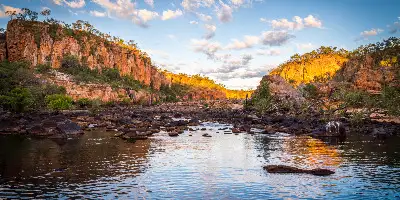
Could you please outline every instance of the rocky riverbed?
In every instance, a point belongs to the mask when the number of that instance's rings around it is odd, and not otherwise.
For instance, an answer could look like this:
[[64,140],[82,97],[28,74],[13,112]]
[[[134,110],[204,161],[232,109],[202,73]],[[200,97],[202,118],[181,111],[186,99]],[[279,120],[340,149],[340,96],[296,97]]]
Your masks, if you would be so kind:
[[[233,127],[228,130],[221,130],[221,132],[234,133],[238,133],[243,132],[251,134],[257,133],[253,129],[263,130],[259,133],[268,134],[280,132],[298,135],[309,135],[317,137],[326,137],[337,136],[326,132],[326,124],[329,122],[317,113],[310,113],[305,116],[292,116],[281,113],[274,113],[261,115],[254,111],[243,109],[239,101],[198,101],[194,102],[187,102],[169,103],[152,106],[121,106],[105,107],[95,112],[90,112],[87,110],[76,110],[57,112],[42,112],[26,114],[15,114],[4,112],[0,114],[0,134],[13,134],[26,135],[34,137],[63,138],[76,137],[87,131],[101,128],[114,133],[115,135],[128,140],[147,139],[148,136],[163,131],[167,133],[171,136],[177,136],[185,130],[189,130],[191,126],[196,126],[203,122],[218,122],[232,125]],[[372,120],[368,120],[360,127],[358,132],[369,134],[379,137],[383,137],[400,134],[400,125],[396,123]],[[343,125],[346,133],[349,133],[351,125],[348,119],[344,118],[340,118],[336,120]]]

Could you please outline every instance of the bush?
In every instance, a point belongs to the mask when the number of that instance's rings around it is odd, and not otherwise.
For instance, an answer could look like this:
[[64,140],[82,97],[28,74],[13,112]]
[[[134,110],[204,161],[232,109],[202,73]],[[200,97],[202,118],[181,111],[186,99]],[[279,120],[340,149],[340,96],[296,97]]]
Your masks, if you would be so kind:
[[272,105],[272,96],[270,92],[269,83],[266,81],[262,81],[258,90],[253,96],[251,100],[250,105],[253,105],[255,109],[262,113],[264,113],[270,109]]
[[314,99],[318,98],[319,94],[318,96],[318,90],[316,86],[310,83],[306,84],[301,90],[301,94],[302,92],[303,97],[310,99]]
[[82,99],[78,99],[76,102],[76,103],[80,108],[84,108],[91,107],[93,103],[92,101],[86,98],[80,98]]
[[46,96],[46,102],[49,109],[56,110],[66,110],[71,108],[73,103],[73,101],[71,97],[65,95],[59,94],[53,94],[55,95],[50,95]]
[[34,105],[34,100],[31,93],[28,89],[18,87],[13,89],[6,95],[0,95],[0,104],[2,107],[15,112],[23,112],[29,110],[32,108],[33,103]]
[[400,114],[400,88],[392,87],[384,87],[382,91],[382,93],[380,97],[380,107],[385,109],[387,110],[389,114],[399,116]]
[[49,64],[40,64],[36,66],[36,71],[40,73],[46,73],[50,71],[51,67]]

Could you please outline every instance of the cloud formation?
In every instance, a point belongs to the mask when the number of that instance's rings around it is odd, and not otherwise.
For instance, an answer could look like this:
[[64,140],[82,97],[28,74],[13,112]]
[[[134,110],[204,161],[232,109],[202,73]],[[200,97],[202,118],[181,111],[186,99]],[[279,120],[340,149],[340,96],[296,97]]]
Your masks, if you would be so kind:
[[372,28],[374,29],[368,30],[361,32],[359,37],[355,39],[355,41],[366,40],[368,40],[369,37],[375,36],[383,32],[383,30],[378,28],[379,29]]
[[183,15],[183,12],[179,9],[178,9],[175,11],[171,10],[163,11],[163,14],[161,18],[163,20],[167,20],[176,18]]
[[262,44],[269,46],[280,46],[288,42],[291,38],[295,38],[295,36],[290,34],[286,31],[265,31],[264,33],[263,31],[261,38]]
[[144,0],[145,3],[152,7],[154,7],[154,0]]
[[191,41],[191,45],[192,49],[196,52],[200,52],[206,54],[209,59],[213,59],[214,60],[216,58],[215,53],[223,48],[219,42],[212,42],[208,40],[204,39],[199,40],[197,39],[192,39]]
[[106,17],[107,15],[107,13],[105,12],[94,11],[96,10],[92,11],[90,11],[90,15],[97,17]]
[[288,19],[284,18],[281,19],[268,21],[268,20],[264,18],[260,18],[261,23],[262,22],[269,22],[271,26],[274,30],[300,30],[306,28],[322,28],[322,21],[318,19],[312,15],[308,15],[305,19],[302,18],[298,16],[294,16],[290,22]]
[[216,2],[213,0],[183,0],[181,4],[181,6],[185,9],[183,10],[189,11],[193,11],[201,7],[211,7]]
[[65,0],[63,1],[68,7],[75,8],[80,8],[84,7],[86,3],[85,4],[85,0],[75,0],[69,1]]
[[238,39],[234,39],[233,38],[232,43],[229,44],[224,48],[229,49],[233,49],[238,50],[242,49],[251,48],[255,45],[259,43],[260,39],[258,36],[253,36],[247,35],[245,36],[243,41],[236,40]]
[[219,20],[224,23],[230,22],[233,18],[233,13],[232,15],[233,10],[230,6],[226,4],[221,1],[220,2],[220,8],[219,6],[216,10],[216,15],[217,15]]
[[206,30],[206,33],[204,37],[206,39],[210,39],[215,36],[215,34],[217,27],[214,25],[207,24],[204,26]]

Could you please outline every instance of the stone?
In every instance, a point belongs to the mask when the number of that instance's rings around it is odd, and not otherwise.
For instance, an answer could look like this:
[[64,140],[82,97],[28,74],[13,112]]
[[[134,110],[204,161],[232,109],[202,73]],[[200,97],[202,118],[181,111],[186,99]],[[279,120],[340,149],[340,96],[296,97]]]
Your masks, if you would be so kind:
[[60,133],[68,135],[80,135],[84,133],[81,128],[78,124],[69,120],[66,121],[57,125],[57,130],[61,132]]
[[329,121],[325,127],[326,129],[326,133],[332,135],[340,136],[344,136],[346,135],[346,131],[344,126],[343,123],[336,121],[331,121],[330,123]]
[[335,173],[335,172],[331,170],[318,168],[309,170],[303,169],[298,168],[289,166],[281,165],[266,165],[268,166],[264,166],[263,169],[270,173],[302,173],[315,175],[320,176],[325,176],[330,175]]
[[171,132],[167,134],[171,137],[174,137],[179,136],[178,132],[174,132],[176,131],[172,132]]

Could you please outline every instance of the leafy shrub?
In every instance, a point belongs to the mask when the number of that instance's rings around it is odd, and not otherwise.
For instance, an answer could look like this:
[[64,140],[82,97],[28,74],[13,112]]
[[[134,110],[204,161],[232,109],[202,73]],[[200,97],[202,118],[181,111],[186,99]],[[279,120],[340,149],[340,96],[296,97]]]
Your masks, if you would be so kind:
[[36,71],[40,73],[46,73],[50,71],[51,67],[49,64],[40,64],[36,66]]
[[304,97],[310,99],[314,99],[318,98],[318,90],[316,86],[310,83],[306,84],[301,90],[301,91]]
[[26,111],[30,109],[34,102],[34,100],[31,93],[28,89],[18,87],[13,89],[6,95],[0,95],[0,104],[2,107],[15,112],[22,112]]
[[266,81],[262,81],[256,93],[254,93],[253,97],[250,103],[250,105],[253,105],[255,109],[262,113],[264,113],[270,109],[272,105],[272,96],[270,92],[269,83]]
[[53,94],[55,95],[50,95],[46,96],[46,101],[48,108],[52,109],[53,110],[64,110],[69,109],[72,107],[73,101],[71,97],[65,95],[59,94]]
[[115,82],[115,80],[119,80],[121,79],[120,72],[119,73],[118,69],[114,68],[103,68],[102,70],[102,74],[104,78],[104,79],[106,82],[110,82],[114,80]]
[[400,88],[392,87],[384,87],[382,91],[382,93],[380,97],[381,103],[380,101],[380,106],[388,111],[389,114],[399,116],[400,114]]
[[91,107],[93,103],[90,99],[86,98],[81,98],[77,100],[76,103],[80,108],[84,108]]

